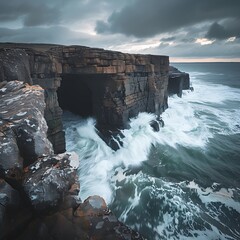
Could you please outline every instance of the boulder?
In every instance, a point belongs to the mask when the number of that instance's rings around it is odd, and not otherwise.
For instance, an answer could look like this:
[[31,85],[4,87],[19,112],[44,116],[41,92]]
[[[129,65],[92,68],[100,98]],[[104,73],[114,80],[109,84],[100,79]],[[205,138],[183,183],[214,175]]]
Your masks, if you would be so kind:
[[32,216],[32,214],[30,210],[24,206],[24,208],[22,202],[20,193],[6,182],[5,180],[1,179],[0,180],[0,239],[11,239],[15,232],[17,232],[23,227],[28,224]]
[[40,157],[51,154],[53,152],[51,144],[44,133],[47,133],[47,126],[43,116],[45,107],[44,96],[44,91],[38,86],[30,86],[22,82],[16,81],[11,81],[1,85],[0,92],[0,143],[1,141],[0,150],[0,164],[1,174],[16,179],[21,175],[23,168],[34,162]]
[[0,148],[0,239],[12,239],[10,240],[44,239],[143,239],[140,235],[117,220],[108,208],[104,200],[97,196],[90,197],[82,203],[79,197],[79,183],[78,168],[79,164],[78,157],[75,153],[53,154],[53,150],[52,146],[47,138],[47,126],[44,116],[44,111],[46,106],[44,100],[44,92],[42,88],[38,86],[30,86],[26,83],[15,81],[0,83],[0,139],[1,143]]
[[79,182],[77,176],[77,169],[79,164],[77,155],[73,153],[71,154],[62,154],[44,157],[40,159],[36,162],[25,169],[25,174],[24,179],[22,184],[25,192],[31,203],[35,211],[42,213],[47,211],[58,210],[64,205],[64,207],[73,208],[78,204]]
[[106,240],[131,240],[143,240],[144,238],[137,233],[126,226],[117,220],[113,213],[109,210],[103,198],[96,196],[91,196],[82,203],[74,212],[70,209],[65,210],[46,216],[42,218],[38,218],[34,219],[28,227],[16,240],[29,240],[33,239],[38,240],[42,239],[55,240],[77,239],[86,240],[90,239],[99,240],[105,239]]
[[[65,151],[65,139],[61,119],[62,111],[58,104],[57,95],[56,91],[60,84],[61,79],[60,75],[62,72],[62,65],[58,55],[53,53],[49,54],[46,50],[50,49],[45,45],[17,44],[0,44],[3,46],[0,50],[0,82],[16,80],[35,85],[40,85],[45,91],[45,101],[46,105],[45,112],[45,119],[47,120],[48,130],[48,138],[53,145],[54,151],[56,153],[61,153]],[[30,47],[35,47],[34,50]]]

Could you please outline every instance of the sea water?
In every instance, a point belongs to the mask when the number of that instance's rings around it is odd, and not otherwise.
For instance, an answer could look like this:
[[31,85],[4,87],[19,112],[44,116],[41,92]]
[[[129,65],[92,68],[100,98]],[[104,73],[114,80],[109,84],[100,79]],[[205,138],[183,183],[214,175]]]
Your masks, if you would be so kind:
[[77,152],[80,159],[80,178],[81,190],[80,195],[83,200],[91,195],[99,195],[105,198],[111,209],[120,220],[129,226],[138,231],[147,239],[240,239],[240,63],[189,63],[187,64],[172,64],[176,67],[189,73],[194,91],[184,91],[182,98],[175,96],[169,97],[169,108],[161,115],[166,125],[158,132],[154,132],[149,123],[157,116],[147,113],[141,113],[135,118],[130,120],[130,129],[122,130],[123,144],[118,151],[112,151],[99,136],[95,128],[95,120],[91,118],[83,119],[70,113],[64,113],[64,123],[66,134],[67,150]]

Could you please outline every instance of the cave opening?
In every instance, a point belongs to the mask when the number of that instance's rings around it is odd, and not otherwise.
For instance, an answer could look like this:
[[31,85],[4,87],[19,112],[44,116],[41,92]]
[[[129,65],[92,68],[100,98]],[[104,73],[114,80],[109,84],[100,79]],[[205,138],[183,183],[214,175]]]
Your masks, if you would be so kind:
[[61,85],[58,89],[57,93],[58,97],[58,101],[60,106],[63,110],[66,110],[78,115],[82,117],[88,117],[93,116],[93,95],[91,90],[87,84],[86,83],[86,77],[84,77],[78,74],[64,74],[62,77]]

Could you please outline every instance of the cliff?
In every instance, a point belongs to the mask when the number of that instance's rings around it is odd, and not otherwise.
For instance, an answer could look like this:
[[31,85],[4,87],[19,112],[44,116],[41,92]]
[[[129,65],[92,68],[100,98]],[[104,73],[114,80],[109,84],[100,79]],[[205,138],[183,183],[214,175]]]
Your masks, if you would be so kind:
[[167,56],[161,56],[128,54],[100,49],[77,46],[71,46],[20,44],[3,44],[0,53],[0,68],[1,70],[0,81],[20,80],[32,84],[39,84],[45,91],[45,100],[46,104],[45,117],[48,127],[48,138],[53,145],[55,153],[65,152],[65,142],[61,119],[62,112],[61,108],[85,116],[92,116],[96,117],[98,124],[98,128],[104,132],[106,130],[114,130],[127,127],[128,119],[135,116],[140,112],[149,112],[159,114],[167,108],[167,103],[168,91],[167,93],[169,60]]
[[[51,144],[47,138],[47,125],[43,115],[45,107],[44,96],[44,90],[38,86],[31,86],[18,81],[11,81],[9,82],[2,82],[0,86],[0,188],[0,239],[5,237],[11,238],[15,233],[19,233],[21,226],[24,227],[28,225],[29,221],[33,219],[34,210],[52,208],[65,201],[65,196],[70,187],[75,183],[76,169],[70,165],[70,155],[53,155],[53,149]],[[47,180],[56,177],[58,182],[47,183]],[[56,165],[62,165],[61,168],[56,168]]]
[[91,196],[82,203],[78,195],[79,192],[78,173],[77,169],[79,164],[78,158],[75,153],[53,154],[53,148],[47,137],[47,126],[44,116],[45,102],[44,90],[38,86],[30,86],[29,84],[17,81],[4,82],[0,83],[0,200],[0,239],[14,239],[18,240],[47,239],[51,240],[80,239],[143,239],[139,234],[130,229],[120,222],[107,207],[105,202],[101,197],[95,196]]
[[190,85],[190,78],[188,73],[182,72],[180,71],[176,68],[172,66],[170,66],[169,69],[169,74],[168,89],[168,93],[169,95],[176,94],[180,97],[182,96],[182,90],[187,90],[191,88]]
[[[62,109],[71,111],[82,116],[95,116],[98,122],[98,128],[104,133],[108,130],[114,130],[127,127],[128,119],[135,116],[140,112],[150,112],[159,115],[167,108],[168,93],[179,93],[190,84],[188,75],[172,68],[169,76],[169,60],[167,56],[160,56],[133,54],[128,54],[100,49],[77,46],[68,46],[36,44],[1,44],[0,53],[0,198],[0,239],[126,239],[143,239],[140,235],[119,222],[107,207],[103,199],[98,196],[91,196],[82,203],[78,196],[79,191],[78,160],[74,153],[65,153],[65,141],[61,118],[62,114]],[[155,122],[151,125],[157,132],[159,124]]]
[[61,122],[62,111],[58,103],[56,90],[60,85],[61,64],[51,55],[47,53],[41,51],[35,50],[28,48],[27,49],[19,47],[15,49],[13,44],[13,48],[1,48],[0,51],[0,82],[5,81],[19,80],[31,84],[37,84],[44,88],[44,93],[46,106],[44,114],[48,127],[48,138],[53,145],[55,153],[60,153],[65,151],[65,143],[64,134],[62,130],[62,120]]

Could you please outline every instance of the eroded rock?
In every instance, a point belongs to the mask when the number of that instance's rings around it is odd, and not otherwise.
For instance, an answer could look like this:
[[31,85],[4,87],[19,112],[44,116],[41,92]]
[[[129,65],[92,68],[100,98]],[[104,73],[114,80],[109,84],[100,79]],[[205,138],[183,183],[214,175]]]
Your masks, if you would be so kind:
[[186,90],[190,89],[190,78],[188,73],[182,72],[177,69],[177,68],[170,66],[169,73],[168,94],[169,92],[170,96],[172,94],[177,94],[180,98],[182,95],[182,90]]
[[17,217],[15,213],[19,210],[21,202],[19,192],[11,187],[6,181],[0,178],[0,239],[2,239],[9,234],[14,226],[12,226],[12,224],[13,220],[16,224],[17,221],[19,224]]
[[39,86],[31,86],[18,81],[12,81],[7,83],[0,88],[0,143],[1,141],[0,150],[0,169],[2,170],[1,174],[15,179],[21,172],[24,167],[36,161],[40,157],[51,154],[53,152],[52,147],[45,134],[42,133],[47,132],[47,126],[43,115],[45,107],[44,98],[44,92]]
[[62,210],[77,208],[78,204],[79,183],[78,182],[77,170],[79,162],[77,156],[73,153],[53,155],[53,149],[51,144],[47,138],[47,125],[44,116],[44,112],[46,105],[44,99],[44,90],[38,86],[30,86],[25,83],[17,81],[11,81],[9,82],[2,82],[0,87],[0,191],[0,239],[15,239],[25,229],[36,214],[41,215],[48,214]]
[[44,157],[40,159],[35,163],[29,166],[25,171],[25,175],[23,183],[24,190],[26,194],[30,200],[32,205],[36,211],[40,212],[54,210],[59,209],[61,205],[65,204],[64,207],[73,208],[78,204],[79,182],[77,176],[77,170],[79,162],[77,158],[74,159],[74,154],[61,154],[57,155]]
[[[62,111],[58,104],[63,108],[84,116],[89,115],[96,117],[98,123],[98,127],[103,133],[109,130],[115,130],[128,127],[129,118],[136,117],[139,112],[148,112],[160,115],[167,107],[167,103],[168,91],[167,93],[169,60],[168,56],[141,55],[139,54],[126,54],[119,52],[81,46],[65,46],[41,44],[1,44],[3,53],[2,58],[7,65],[11,66],[6,60],[8,57],[7,52],[14,56],[15,52],[24,52],[24,61],[29,61],[28,67],[32,83],[37,84],[44,88],[45,92],[45,100],[46,104],[45,117],[48,127],[48,138],[53,145],[54,153],[61,153],[65,151],[65,141],[61,119]],[[21,80],[25,70],[18,68],[19,73],[14,75],[16,80]],[[12,65],[17,65],[19,61],[18,58],[13,58]],[[12,76],[8,78],[12,80]]]
[[143,239],[139,234],[122,224],[117,219],[108,208],[104,200],[97,196],[90,197],[82,204],[79,196],[78,167],[79,163],[77,155],[73,153],[68,153],[53,155],[53,148],[47,138],[47,126],[43,115],[45,107],[43,89],[38,86],[30,86],[22,82],[15,81],[1,83],[0,87],[0,139],[1,143],[0,148],[0,239],[20,239],[28,240],[47,239],[136,239]]
[[33,239],[37,240],[44,239],[64,240],[68,239],[95,240],[143,240],[144,238],[137,233],[126,226],[117,220],[113,213],[108,209],[106,203],[101,197],[97,196],[91,196],[82,203],[73,214],[72,209],[69,209],[52,214],[43,218],[38,218],[32,221],[32,222],[24,232],[22,235],[17,238],[17,240],[28,240]]
[[26,82],[30,84],[32,83],[30,70],[29,57],[27,53],[22,49],[18,49],[0,48],[0,82],[4,81],[8,81],[17,80]]

